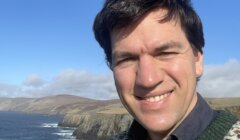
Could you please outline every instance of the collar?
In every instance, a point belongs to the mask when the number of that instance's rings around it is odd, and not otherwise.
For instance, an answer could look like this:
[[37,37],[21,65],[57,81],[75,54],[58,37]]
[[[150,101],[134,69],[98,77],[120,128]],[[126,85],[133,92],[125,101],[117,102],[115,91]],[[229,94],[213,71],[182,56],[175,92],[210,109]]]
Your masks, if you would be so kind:
[[215,111],[210,108],[206,101],[202,98],[200,94],[198,94],[198,100],[195,106],[188,116],[187,116],[174,132],[170,136],[178,140],[192,140],[197,138],[207,127],[216,116],[216,115]]

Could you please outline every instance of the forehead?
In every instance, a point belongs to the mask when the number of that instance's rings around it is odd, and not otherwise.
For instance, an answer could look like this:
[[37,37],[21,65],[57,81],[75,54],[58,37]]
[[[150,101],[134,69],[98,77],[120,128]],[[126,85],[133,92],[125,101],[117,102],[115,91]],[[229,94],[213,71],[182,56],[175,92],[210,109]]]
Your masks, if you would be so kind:
[[[167,14],[167,10],[161,9],[156,9],[154,10],[153,10],[147,13],[140,18],[136,21],[130,24],[131,25],[122,26],[124,27],[114,28],[112,31],[110,35],[111,39],[112,42],[116,42],[114,41],[125,38],[128,36],[135,30],[140,26],[150,19],[157,22],[161,21],[166,15]],[[149,26],[148,24],[147,26]]]
[[187,41],[186,38],[185,34],[182,29],[180,25],[180,21],[177,19],[173,19],[169,21],[164,21],[163,23],[162,19],[166,16],[167,12],[167,11],[162,9],[158,9],[147,14],[140,20],[134,24],[128,27],[121,29],[117,29],[112,32],[111,35],[112,50],[120,49],[126,47],[129,49],[137,46],[139,47],[143,45],[147,47],[148,46],[154,46],[158,45],[165,44],[168,42],[178,42]]

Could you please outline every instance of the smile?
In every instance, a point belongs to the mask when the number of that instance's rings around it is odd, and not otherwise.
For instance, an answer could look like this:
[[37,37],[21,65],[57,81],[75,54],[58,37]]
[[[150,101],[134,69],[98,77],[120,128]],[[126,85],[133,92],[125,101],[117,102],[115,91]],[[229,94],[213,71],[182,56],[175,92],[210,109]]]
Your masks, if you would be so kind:
[[162,100],[168,96],[173,92],[173,90],[169,92],[162,95],[153,96],[149,97],[142,98],[142,100],[144,100],[148,102],[158,102]]

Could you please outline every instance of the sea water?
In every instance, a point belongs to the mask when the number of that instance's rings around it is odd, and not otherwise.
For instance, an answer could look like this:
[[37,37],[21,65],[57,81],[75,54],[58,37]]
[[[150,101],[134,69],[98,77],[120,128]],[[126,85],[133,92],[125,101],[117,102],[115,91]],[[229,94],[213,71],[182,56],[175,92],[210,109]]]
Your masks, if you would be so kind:
[[74,140],[76,139],[72,135],[74,128],[60,127],[58,126],[58,122],[62,120],[63,118],[62,116],[54,115],[55,116],[43,115],[35,114],[31,114],[16,112],[0,112],[0,140]]

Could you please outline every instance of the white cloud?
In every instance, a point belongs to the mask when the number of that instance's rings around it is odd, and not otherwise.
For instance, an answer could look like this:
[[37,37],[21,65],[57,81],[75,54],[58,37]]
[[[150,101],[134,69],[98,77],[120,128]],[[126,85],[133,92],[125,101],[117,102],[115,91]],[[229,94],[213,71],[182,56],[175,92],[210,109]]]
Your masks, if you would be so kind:
[[199,82],[198,89],[198,90],[203,96],[208,97],[235,97],[240,96],[240,64],[237,60],[233,59],[229,60],[229,61],[222,65],[209,65],[205,66],[205,71],[203,76]]
[[0,96],[3,97],[14,97],[19,95],[20,92],[21,94],[21,88],[18,87],[13,85],[9,85],[1,83],[0,84]]
[[[76,95],[89,98],[98,99],[109,99],[118,98],[115,88],[115,87],[112,74],[109,73],[101,74],[92,73],[85,71],[70,69],[66,70],[63,70],[53,78],[53,79],[43,86],[39,87],[36,83],[35,87],[29,88],[25,88],[21,91],[24,96],[33,97],[38,97],[51,95],[64,94],[69,94]],[[39,81],[36,79],[41,79],[40,77],[36,78],[33,77],[27,78],[29,82],[27,83],[32,86],[34,82],[35,82]]]
[[47,88],[58,94],[58,93],[63,94],[72,94],[91,98],[102,99],[108,99],[117,98],[117,94],[115,88],[113,79],[112,74],[108,73],[109,74],[97,74],[84,71],[70,70],[64,70],[54,77],[52,81],[48,86]]
[[34,88],[40,87],[44,85],[44,80],[39,76],[35,74],[33,74],[29,75],[24,81],[23,84],[27,86],[36,87]]
[[[89,98],[98,99],[109,99],[118,98],[114,83],[113,77],[111,73],[94,73],[78,70],[71,69],[67,70],[64,70],[59,73],[49,81],[45,82],[41,77],[36,75],[32,75],[28,76],[24,82],[27,87],[25,86],[20,87],[18,86],[3,84],[0,83],[0,96],[3,97],[39,97],[51,95],[64,94],[69,94],[76,95]],[[203,76],[198,84],[198,90],[203,96],[208,97],[225,97],[240,96],[240,63],[236,60],[233,59],[221,65],[209,65],[205,66],[205,71]]]

